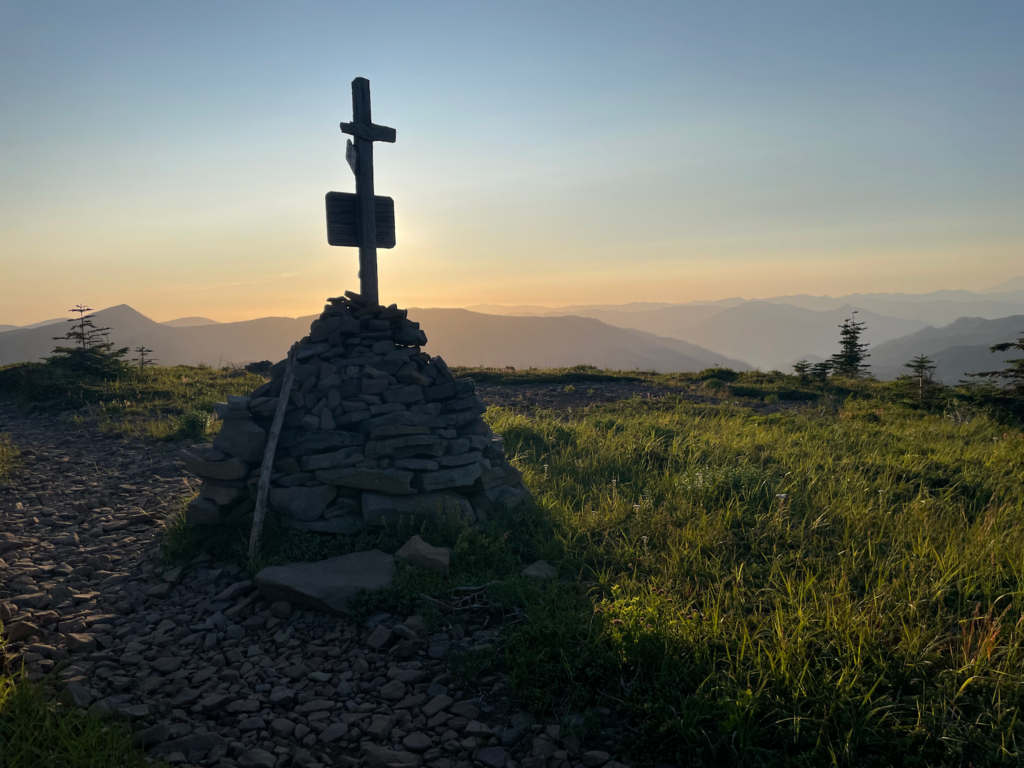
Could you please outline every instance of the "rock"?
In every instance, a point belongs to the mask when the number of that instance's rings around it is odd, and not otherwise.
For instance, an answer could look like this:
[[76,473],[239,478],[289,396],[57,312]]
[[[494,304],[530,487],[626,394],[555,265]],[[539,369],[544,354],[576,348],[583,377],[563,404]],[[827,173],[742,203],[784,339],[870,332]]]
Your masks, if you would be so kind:
[[557,568],[551,565],[544,560],[538,560],[522,570],[521,575],[525,577],[544,579],[553,579],[557,577]]
[[367,646],[376,651],[386,646],[392,640],[392,630],[382,624],[374,629],[367,638],[365,642]]
[[471,522],[475,520],[472,505],[463,495],[452,492],[422,494],[392,498],[378,493],[362,493],[362,510],[363,518],[367,525],[377,526],[382,525],[394,525],[400,523],[403,517],[423,516],[433,520],[439,515],[449,515],[461,518]]
[[252,421],[244,420],[233,420],[224,422],[220,432],[213,443],[214,448],[247,462],[259,463],[262,459],[267,436],[265,431]]
[[275,768],[277,760],[275,756],[269,752],[259,748],[254,748],[246,752],[239,757],[237,763],[240,768]]
[[169,755],[175,752],[181,752],[186,755],[195,752],[202,753],[204,757],[215,748],[228,746],[226,740],[217,733],[211,732],[195,733],[162,743],[150,749],[148,754],[155,757]]
[[180,657],[168,657],[164,658],[157,658],[152,662],[154,670],[163,675],[170,674],[179,670],[183,665],[183,659]]
[[371,722],[366,729],[369,736],[374,739],[380,741],[387,739],[390,735],[397,722],[396,717],[389,715],[373,715]]
[[[404,737],[402,743],[406,750],[412,752],[421,754],[431,748],[432,744],[432,740],[427,734],[420,732],[413,732]],[[504,768],[504,762],[501,767]]]
[[171,727],[169,723],[159,723],[151,727],[136,732],[133,736],[133,743],[136,747],[146,750],[165,742],[170,738]]
[[325,743],[331,743],[346,736],[350,727],[343,723],[336,723],[330,725],[320,734],[319,739]]
[[365,456],[369,459],[377,459],[387,457],[393,458],[432,457],[441,457],[444,452],[444,446],[440,437],[429,435],[412,435],[379,440],[370,440],[365,446]]
[[365,525],[362,515],[347,515],[323,520],[314,520],[309,522],[297,521],[285,517],[284,522],[287,527],[297,530],[340,535],[353,535],[364,529]]
[[449,488],[466,487],[470,486],[480,477],[482,470],[479,464],[472,465],[421,473],[417,479],[419,488],[426,492],[435,491]]
[[347,468],[345,469],[336,469],[320,470],[315,473],[317,479],[322,482],[362,490],[373,491],[384,494],[393,495],[410,495],[416,492],[410,484],[414,476],[413,471],[396,469],[371,469]]
[[507,749],[514,747],[522,741],[525,736],[524,731],[517,727],[511,727],[503,730],[499,737],[500,744]]
[[286,708],[290,708],[294,702],[295,696],[295,691],[291,689],[282,687],[275,687],[270,694],[270,702],[272,706]]
[[447,635],[441,634],[431,638],[427,648],[427,654],[429,658],[437,660],[445,658],[450,650],[451,642]]
[[461,701],[451,705],[450,710],[453,715],[464,717],[471,721],[477,720],[480,715],[480,709],[469,702]]
[[246,719],[237,724],[237,728],[243,733],[262,730],[266,729],[266,724],[262,718],[257,716],[246,718]]
[[65,636],[65,641],[69,650],[76,653],[90,653],[96,650],[96,639],[92,635],[77,633],[67,633]]
[[418,535],[414,535],[396,552],[396,557],[403,559],[410,563],[447,575],[449,572],[450,548],[435,547],[427,543]]
[[453,704],[454,700],[449,696],[445,694],[439,694],[431,699],[422,709],[423,715],[430,718],[439,713],[448,709]]
[[344,468],[364,459],[362,446],[356,446],[342,449],[331,453],[303,456],[300,461],[301,469],[306,472],[333,468]]
[[399,701],[405,697],[405,686],[400,680],[392,680],[381,687],[378,691],[379,696],[386,701]]
[[475,754],[474,758],[489,768],[504,768],[509,756],[505,748],[498,746],[492,746],[481,749]]
[[270,500],[273,507],[284,514],[301,521],[314,521],[322,515],[337,494],[337,489],[331,485],[322,485],[313,487],[272,488],[270,492]]
[[295,723],[290,720],[283,718],[275,718],[270,724],[270,731],[276,736],[280,738],[287,738],[291,736],[295,729]]
[[145,593],[148,597],[159,599],[167,599],[173,591],[175,587],[174,583],[165,582],[154,586],[147,589]]
[[589,768],[597,768],[607,763],[610,759],[610,755],[606,752],[598,750],[592,750],[581,754],[582,763]]
[[221,523],[220,507],[212,500],[200,497],[196,497],[187,505],[185,515],[185,521],[188,526],[195,526],[216,525]]
[[376,745],[370,742],[361,742],[360,749],[367,763],[371,766],[418,766],[421,760],[420,756],[411,752],[400,752]]
[[213,598],[213,602],[232,602],[252,591],[254,586],[251,580],[245,580],[231,584]]
[[201,477],[219,480],[240,480],[245,478],[248,473],[248,468],[245,462],[239,458],[227,458],[221,461],[206,461],[195,455],[191,449],[185,449],[179,453],[179,457],[185,465],[188,470]]
[[76,681],[70,681],[65,690],[66,695],[74,705],[80,708],[86,708],[94,701],[98,698],[98,694],[92,689],[87,687],[81,683]]
[[[42,631],[39,627],[32,623],[27,621],[17,621],[3,627],[8,642],[17,642],[28,639],[29,637],[41,635]],[[95,642],[92,647],[95,648]]]
[[292,615],[293,609],[291,604],[286,601],[279,601],[272,603],[269,609],[272,616],[281,619],[287,619]]
[[207,499],[220,506],[230,505],[242,500],[248,496],[248,489],[241,480],[225,481],[206,480],[203,484],[201,490],[201,498]]
[[362,589],[372,590],[390,586],[394,575],[394,558],[378,550],[360,552],[311,563],[294,563],[266,568],[256,575],[254,582],[269,602],[286,601],[295,606],[337,614],[347,613],[350,601]]

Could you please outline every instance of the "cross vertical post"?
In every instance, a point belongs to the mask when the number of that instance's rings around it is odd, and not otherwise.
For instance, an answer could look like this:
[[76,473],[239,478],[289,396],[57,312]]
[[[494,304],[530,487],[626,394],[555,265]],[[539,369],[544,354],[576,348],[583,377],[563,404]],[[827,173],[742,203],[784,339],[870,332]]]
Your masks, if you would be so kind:
[[[356,159],[355,179],[358,203],[359,261],[360,293],[372,304],[379,303],[377,264],[376,222],[374,199],[373,154],[373,140],[355,135]],[[360,77],[352,81],[353,124],[372,124],[369,79]]]
[[[328,240],[333,245],[358,245],[360,261],[360,292],[367,301],[376,305],[379,300],[377,265],[377,247],[394,247],[393,201],[389,198],[376,198],[374,188],[373,145],[375,141],[396,142],[396,129],[372,123],[369,80],[359,77],[352,81],[353,119],[351,123],[340,123],[341,131],[354,137],[354,147],[351,143],[345,155],[356,177],[355,211],[348,206],[353,197],[340,193],[327,193],[328,219]],[[355,237],[349,238],[354,223]]]

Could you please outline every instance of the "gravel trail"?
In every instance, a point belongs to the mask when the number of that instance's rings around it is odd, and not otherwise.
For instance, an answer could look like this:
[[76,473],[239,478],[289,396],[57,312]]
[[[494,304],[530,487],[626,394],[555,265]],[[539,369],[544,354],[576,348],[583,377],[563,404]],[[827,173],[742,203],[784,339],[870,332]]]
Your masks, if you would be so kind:
[[537,724],[523,712],[507,712],[502,706],[500,679],[479,680],[475,691],[455,690],[444,660],[451,651],[494,643],[495,629],[473,615],[427,635],[420,617],[372,616],[364,625],[264,601],[236,564],[213,562],[203,554],[184,566],[164,569],[159,556],[165,521],[199,485],[173,458],[177,445],[124,441],[72,423],[67,416],[25,415],[0,402],[0,432],[8,432],[23,456],[8,485],[0,485],[0,612],[14,662],[25,661],[31,678],[54,674],[76,705],[133,721],[139,745],[172,764],[253,768],[336,765],[526,768],[622,767],[601,750],[584,750],[554,722]]

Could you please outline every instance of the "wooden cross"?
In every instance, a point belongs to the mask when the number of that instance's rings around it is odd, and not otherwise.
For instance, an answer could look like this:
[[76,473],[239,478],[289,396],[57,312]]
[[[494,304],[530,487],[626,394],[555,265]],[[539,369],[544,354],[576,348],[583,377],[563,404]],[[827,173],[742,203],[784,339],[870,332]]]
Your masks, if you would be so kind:
[[397,139],[395,129],[372,123],[369,81],[360,77],[352,81],[353,119],[351,123],[340,123],[341,131],[354,137],[354,143],[350,140],[347,145],[346,158],[356,178],[356,195],[331,191],[326,196],[328,239],[330,245],[359,247],[360,279],[360,292],[372,305],[379,302],[376,253],[378,247],[391,248],[396,245],[393,199],[374,195],[373,160],[373,141],[393,142]]

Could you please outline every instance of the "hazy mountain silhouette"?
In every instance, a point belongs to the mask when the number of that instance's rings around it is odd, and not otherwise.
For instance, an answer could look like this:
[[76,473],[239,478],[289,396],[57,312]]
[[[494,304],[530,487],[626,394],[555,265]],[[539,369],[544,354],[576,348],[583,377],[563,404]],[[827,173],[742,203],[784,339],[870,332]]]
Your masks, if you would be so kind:
[[[839,337],[838,327],[856,308],[848,305],[833,310],[818,311],[767,302],[746,302],[732,307],[709,305],[684,305],[645,311],[624,312],[605,310],[581,310],[588,316],[622,328],[632,328],[657,335],[679,339],[746,361],[765,370],[786,368],[799,358],[827,357],[836,351]],[[925,322],[888,317],[861,310],[857,316],[868,324],[864,339],[871,345],[921,329]]]
[[1019,292],[1024,292],[1024,274],[1010,279],[983,291],[980,293],[996,293]]
[[[411,309],[410,315],[422,323],[429,340],[427,351],[457,365],[567,366],[577,364],[589,364],[612,368],[669,371],[697,370],[717,364],[743,369],[750,368],[745,363],[680,340],[660,337],[630,329],[616,328],[593,319],[576,317],[544,318],[485,315],[461,309]],[[313,316],[298,318],[271,317],[239,322],[176,327],[151,320],[125,304],[96,312],[96,324],[113,328],[109,339],[118,347],[147,346],[162,365],[207,363],[213,366],[282,359],[291,344],[306,334]],[[16,329],[0,334],[0,364],[42,359],[50,354],[56,343],[51,337],[57,335],[53,326],[34,329]]]
[[66,318],[55,318],[24,326],[6,325],[0,324],[0,333],[2,333],[10,330],[23,329],[33,329],[50,325],[64,322]]
[[889,341],[869,350],[871,356],[868,361],[876,377],[890,379],[908,371],[902,365],[918,355],[927,355],[937,363],[936,379],[951,385],[965,378],[966,374],[1004,368],[1004,360],[1019,356],[1012,352],[992,353],[989,349],[992,345],[1017,339],[1024,331],[1024,314],[993,320],[978,318],[962,318],[943,328],[926,328],[904,337]]
[[220,324],[220,322],[211,319],[198,316],[189,316],[166,321],[160,324],[172,327],[185,327],[209,325]]
[[[549,316],[563,316],[569,314],[598,318],[612,324],[649,330],[669,315],[652,316],[649,321],[634,316],[627,322],[617,319],[623,313],[634,315],[671,309],[727,308],[766,303],[790,306],[820,312],[838,310],[850,306],[892,318],[920,321],[924,324],[940,326],[949,324],[962,317],[978,317],[993,319],[1024,313],[1024,276],[1010,280],[983,292],[972,292],[964,290],[942,290],[924,294],[890,293],[852,294],[836,297],[801,294],[780,296],[757,300],[749,300],[736,297],[713,301],[698,301],[681,304],[634,303],[629,305],[580,305],[552,308],[529,305],[506,307],[498,305],[480,305],[468,309],[495,314]],[[688,329],[693,324],[686,320],[673,327]],[[702,316],[695,313],[681,312],[679,318]],[[705,343],[688,337],[681,337],[699,343]]]
[[748,364],[688,342],[625,328],[617,328],[594,319],[576,316],[554,317],[514,317],[476,313],[463,309],[415,309],[410,309],[410,318],[421,323],[429,338],[428,350],[433,354],[440,354],[449,364],[475,366],[550,367],[589,364],[605,368],[669,371],[692,371],[716,365],[722,365],[742,370],[751,368]]

